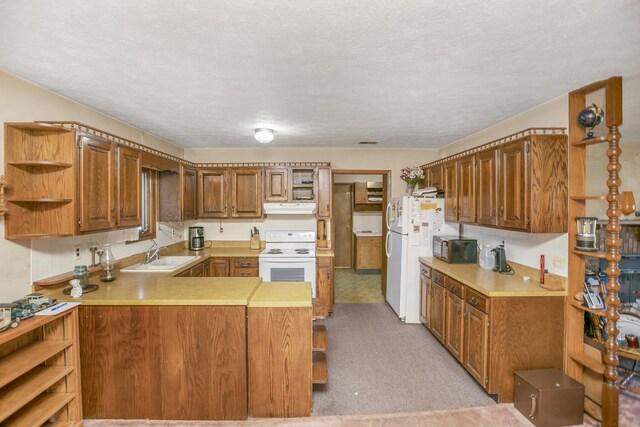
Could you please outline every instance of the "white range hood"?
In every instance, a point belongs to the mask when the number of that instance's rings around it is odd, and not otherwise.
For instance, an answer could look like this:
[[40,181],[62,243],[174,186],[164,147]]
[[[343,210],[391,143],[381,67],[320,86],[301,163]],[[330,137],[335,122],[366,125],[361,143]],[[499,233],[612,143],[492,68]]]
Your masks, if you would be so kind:
[[293,215],[308,214],[316,214],[316,203],[297,203],[263,203],[263,210],[265,214]]

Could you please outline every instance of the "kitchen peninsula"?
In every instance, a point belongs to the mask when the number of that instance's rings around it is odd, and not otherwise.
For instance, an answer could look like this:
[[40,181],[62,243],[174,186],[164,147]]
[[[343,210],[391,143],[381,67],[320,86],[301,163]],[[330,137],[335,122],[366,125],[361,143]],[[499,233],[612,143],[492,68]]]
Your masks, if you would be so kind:
[[[188,270],[220,252],[201,251],[201,257],[171,273],[118,273],[116,281],[100,284],[100,289],[74,300],[62,293],[63,284],[44,293],[61,301],[79,301],[80,346],[84,417],[111,419],[246,419],[248,414],[248,391],[252,380],[247,375],[249,355],[253,344],[252,330],[247,328],[247,317],[251,318],[251,300],[256,295],[260,300],[253,304],[263,308],[268,307],[275,311],[297,309],[299,316],[294,326],[285,318],[277,326],[261,325],[263,330],[273,327],[281,327],[280,335],[290,333],[311,338],[312,309],[311,290],[307,283],[263,283],[259,277],[179,277],[181,272]],[[287,392],[280,394],[283,400],[277,416],[309,415],[311,408],[311,348],[304,354],[300,349],[282,348],[279,354],[285,368],[281,377],[274,376],[261,384],[261,393],[269,395],[276,386],[289,391],[288,380],[308,390],[306,398],[287,399]],[[297,412],[290,412],[287,405],[294,400]],[[296,369],[306,364],[304,371]],[[302,378],[296,377],[302,371]]]

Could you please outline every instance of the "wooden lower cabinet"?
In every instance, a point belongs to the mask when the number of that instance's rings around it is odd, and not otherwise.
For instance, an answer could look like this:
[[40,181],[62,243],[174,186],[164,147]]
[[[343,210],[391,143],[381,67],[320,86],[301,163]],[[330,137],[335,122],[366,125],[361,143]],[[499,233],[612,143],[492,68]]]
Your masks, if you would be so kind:
[[209,271],[210,277],[230,277],[231,275],[230,262],[230,258],[210,258],[209,263],[210,264]]
[[247,382],[246,359],[247,352],[246,307],[242,306],[93,306],[81,305],[80,310],[80,352],[82,375],[83,409],[86,418],[101,419],[234,420],[245,419],[247,412]]
[[366,237],[358,236],[356,237],[355,258],[355,270],[380,270],[382,267],[382,237],[378,236]]
[[423,265],[421,265],[420,276],[420,321],[428,328],[430,328],[432,300],[431,277],[431,268]]
[[208,260],[209,266],[208,274],[205,274],[205,277],[258,277],[259,273],[257,257],[245,257],[223,258],[215,257]]
[[489,325],[488,315],[477,309],[472,307],[467,304],[465,308],[464,321],[464,352],[463,363],[468,372],[485,388],[489,382],[488,373],[489,339],[488,329]]
[[316,280],[316,295],[314,303],[314,316],[319,317],[327,317],[333,310],[333,295],[334,291],[333,286],[333,257],[317,257]]
[[445,322],[445,300],[446,290],[439,284],[432,281],[432,298],[431,300],[432,304],[431,308],[430,329],[433,334],[439,341],[444,342]]
[[[425,324],[431,332],[483,387],[490,394],[499,402],[513,402],[514,374],[516,370],[555,368],[563,370],[563,327],[564,321],[563,298],[556,296],[521,296],[489,297],[432,269],[431,275],[430,322]],[[429,266],[421,263],[421,271]]]
[[311,415],[312,399],[312,309],[308,307],[250,307],[248,309],[248,318],[247,323],[249,348],[248,357],[248,413],[250,417],[305,417]]
[[463,347],[464,343],[463,328],[464,314],[463,309],[464,301],[459,297],[447,290],[445,293],[445,336],[444,341],[446,347],[449,351],[458,361],[463,362]]

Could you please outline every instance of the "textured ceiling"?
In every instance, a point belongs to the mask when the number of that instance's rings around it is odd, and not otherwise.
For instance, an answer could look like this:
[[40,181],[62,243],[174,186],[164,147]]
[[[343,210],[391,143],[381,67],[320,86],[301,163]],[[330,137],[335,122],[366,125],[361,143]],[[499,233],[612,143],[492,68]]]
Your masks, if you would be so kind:
[[[636,0],[529,1],[457,1],[321,0],[137,1],[111,0],[102,2],[73,0],[21,1],[0,0],[0,68],[185,147],[254,147],[253,128],[270,126],[278,131],[273,147],[355,147],[358,141],[379,141],[378,148],[426,148],[442,146],[585,84],[614,75],[633,75],[640,71],[640,3]],[[68,116],[42,119],[75,119]]]

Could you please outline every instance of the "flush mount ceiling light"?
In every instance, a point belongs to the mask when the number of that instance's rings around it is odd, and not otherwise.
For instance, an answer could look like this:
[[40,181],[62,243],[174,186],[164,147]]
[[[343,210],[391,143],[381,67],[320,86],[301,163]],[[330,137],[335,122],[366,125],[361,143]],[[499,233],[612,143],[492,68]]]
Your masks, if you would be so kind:
[[259,129],[255,129],[254,137],[257,142],[261,143],[267,143],[271,142],[274,138],[274,130],[267,128],[257,128]]

